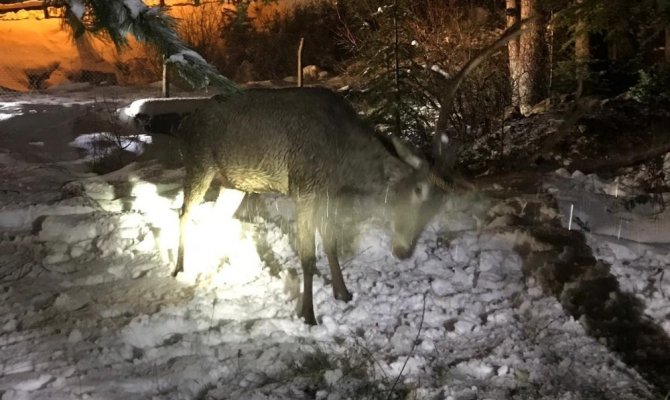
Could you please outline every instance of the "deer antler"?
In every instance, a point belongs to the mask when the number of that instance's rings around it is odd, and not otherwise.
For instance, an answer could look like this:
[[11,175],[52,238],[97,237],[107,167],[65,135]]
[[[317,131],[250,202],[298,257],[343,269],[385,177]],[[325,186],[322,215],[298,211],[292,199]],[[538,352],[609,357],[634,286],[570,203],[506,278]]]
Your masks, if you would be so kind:
[[441,107],[436,128],[437,133],[443,131],[448,117],[448,113],[456,93],[466,76],[488,57],[500,48],[506,45],[509,41],[514,39],[520,35],[527,25],[534,21],[537,17],[531,17],[513,25],[504,31],[500,38],[488,46],[480,50],[478,54],[469,60],[460,70],[456,75],[449,79],[445,75],[439,68],[431,69],[439,79],[447,85],[441,100]]
[[461,191],[472,191],[476,189],[476,185],[472,183],[461,177],[455,177],[451,176],[446,179],[440,176],[439,171],[431,168],[429,175],[429,180],[436,186],[442,190],[446,192]]
[[[440,80],[446,84],[444,94],[441,99],[441,105],[435,131],[436,139],[434,143],[434,150],[440,150],[435,152],[437,159],[444,156],[440,146],[442,142],[441,135],[446,131],[446,127],[453,101],[457,91],[467,75],[498,49],[504,46],[511,40],[519,36],[527,25],[536,18],[529,18],[511,26],[494,42],[480,51],[476,56],[472,58],[460,69],[458,73],[451,78],[438,67],[431,69]],[[467,190],[473,190],[476,186],[462,179],[443,178],[444,174],[435,166],[431,170],[430,177],[431,181],[437,186],[443,190],[448,191],[452,191],[456,188]],[[437,166],[442,163],[438,159]]]

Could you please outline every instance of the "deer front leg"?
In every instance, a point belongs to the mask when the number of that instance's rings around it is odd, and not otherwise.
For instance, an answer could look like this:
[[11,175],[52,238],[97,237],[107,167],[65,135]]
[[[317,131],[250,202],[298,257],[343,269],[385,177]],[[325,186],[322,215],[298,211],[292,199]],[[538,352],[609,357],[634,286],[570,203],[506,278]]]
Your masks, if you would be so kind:
[[204,198],[206,192],[214,176],[214,171],[203,169],[195,170],[187,168],[184,186],[184,199],[180,215],[179,228],[179,237],[177,259],[176,266],[172,274],[173,277],[176,277],[178,273],[184,271],[185,238],[186,228],[189,222],[194,207],[200,203]]
[[315,229],[313,211],[312,207],[298,204],[297,211],[297,219],[298,227],[297,231],[298,237],[298,248],[299,256],[303,272],[303,292],[301,310],[298,316],[303,318],[308,325],[317,325],[313,307],[313,292],[312,287],[313,281],[313,277],[316,267],[315,242]]

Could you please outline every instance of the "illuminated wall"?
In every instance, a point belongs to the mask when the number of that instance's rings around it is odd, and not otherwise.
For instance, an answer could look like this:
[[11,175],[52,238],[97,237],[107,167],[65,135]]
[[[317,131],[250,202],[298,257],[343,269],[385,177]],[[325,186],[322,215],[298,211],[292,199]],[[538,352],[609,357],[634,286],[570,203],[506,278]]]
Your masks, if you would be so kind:
[[[58,67],[44,83],[44,87],[50,87],[68,82],[82,70],[114,73],[119,84],[145,84],[153,74],[146,72],[147,68],[160,69],[155,56],[147,53],[147,49],[134,43],[130,49],[118,53],[112,44],[90,36],[83,40],[74,40],[71,36],[69,28],[63,27],[61,18],[45,19],[43,11],[39,10],[22,11],[0,14],[0,86],[11,90],[26,91],[30,89],[27,74],[46,70],[54,63],[58,63]],[[177,16],[193,7],[181,1],[182,6],[171,9],[170,13]],[[168,0],[167,5],[179,2]],[[150,5],[159,1],[146,1]],[[135,73],[143,70],[144,74]]]
[[[118,85],[145,84],[158,79],[160,71],[159,57],[146,47],[131,41],[131,47],[121,53],[117,52],[113,45],[91,36],[75,41],[71,36],[69,28],[63,27],[61,18],[45,18],[42,10],[22,10],[0,14],[0,87],[21,91],[30,90],[28,75],[46,71],[57,62],[58,66],[44,83],[42,88],[47,88],[77,80],[76,76],[82,71],[96,71],[115,74]],[[178,20],[181,16],[193,13],[192,0],[166,0],[166,5],[171,6],[167,12]],[[285,12],[295,4],[306,0],[285,0],[263,8],[263,13]],[[144,2],[149,5],[157,5],[160,1],[150,0]],[[52,14],[59,14],[59,9],[52,9]],[[220,7],[233,7],[227,4]],[[255,14],[252,6],[251,15]]]

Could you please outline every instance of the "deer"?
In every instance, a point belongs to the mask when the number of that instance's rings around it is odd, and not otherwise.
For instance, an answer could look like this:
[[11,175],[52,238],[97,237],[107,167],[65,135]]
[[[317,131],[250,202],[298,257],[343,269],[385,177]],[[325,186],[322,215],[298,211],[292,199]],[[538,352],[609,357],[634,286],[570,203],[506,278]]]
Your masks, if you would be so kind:
[[[179,218],[179,237],[176,262],[172,275],[176,276],[184,270],[185,231],[196,205],[201,202],[216,176],[224,188],[235,189],[245,193],[280,193],[293,199],[296,208],[297,250],[303,274],[303,287],[301,308],[298,314],[309,325],[317,325],[313,303],[313,277],[316,271],[315,235],[320,234],[330,270],[334,299],[347,302],[353,298],[346,286],[338,257],[339,213],[351,196],[363,196],[390,210],[392,221],[391,253],[400,260],[411,256],[422,230],[439,209],[445,196],[455,185],[441,170],[444,166],[453,166],[456,152],[442,147],[450,142],[443,129],[450,102],[466,75],[487,56],[521,32],[518,24],[467,63],[454,77],[446,77],[441,71],[436,74],[443,79],[445,93],[433,143],[435,165],[443,167],[437,169],[393,135],[387,142],[361,119],[350,103],[337,93],[329,89],[316,87],[269,89],[248,89],[194,101],[175,100],[178,109],[183,108],[184,112],[166,112],[170,132],[179,139],[185,172],[183,203]],[[133,118],[149,126],[152,118],[138,111]]]
[[180,216],[180,234],[174,276],[183,270],[185,249],[184,232],[195,206],[202,201],[214,178],[218,178],[224,188],[234,189],[247,193],[279,193],[289,196],[295,204],[297,229],[297,251],[303,273],[303,290],[300,316],[310,325],[316,325],[312,296],[312,282],[316,270],[315,233],[320,234],[330,269],[333,294],[336,299],[347,302],[353,298],[345,284],[338,256],[339,218],[351,196],[363,196],[382,206],[389,204],[393,217],[392,253],[401,260],[409,257],[424,226],[438,209],[443,190],[448,184],[431,171],[428,162],[395,138],[386,145],[342,96],[326,88],[306,87],[274,89],[248,89],[236,94],[213,97],[210,103],[187,115],[177,128],[175,136],[179,139],[185,169],[184,198]]
[[[417,154],[394,136],[386,140],[358,116],[352,105],[339,94],[329,89],[316,87],[274,89],[247,89],[237,93],[201,98],[139,100],[128,107],[121,115],[125,122],[133,122],[151,133],[167,133],[177,138],[184,165],[183,203],[179,218],[179,237],[174,277],[183,271],[186,248],[185,232],[195,206],[201,203],[215,178],[223,188],[234,189],[246,193],[280,193],[291,197],[296,207],[297,237],[297,251],[303,273],[303,288],[300,315],[310,325],[316,325],[312,296],[312,283],[316,268],[315,233],[320,234],[330,269],[333,294],[335,299],[347,302],[353,298],[344,281],[338,256],[338,239],[341,235],[341,217],[355,195],[363,197],[388,210],[393,217],[392,254],[401,260],[410,257],[423,227],[438,210],[449,183],[432,170],[427,160]],[[443,164],[449,164],[456,152],[440,151]],[[446,137],[442,136],[438,143],[447,144]]]

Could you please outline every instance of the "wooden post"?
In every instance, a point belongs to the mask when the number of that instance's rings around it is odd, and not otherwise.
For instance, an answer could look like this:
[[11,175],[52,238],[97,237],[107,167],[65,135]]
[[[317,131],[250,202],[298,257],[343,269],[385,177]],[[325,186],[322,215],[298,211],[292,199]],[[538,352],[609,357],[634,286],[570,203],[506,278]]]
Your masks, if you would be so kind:
[[162,86],[162,96],[167,98],[170,97],[170,92],[169,71],[169,67],[167,62],[167,58],[164,54],[163,59],[163,65]]
[[303,87],[303,75],[302,60],[302,56],[304,41],[304,37],[301,37],[300,40],[297,55],[297,86],[299,87]]

